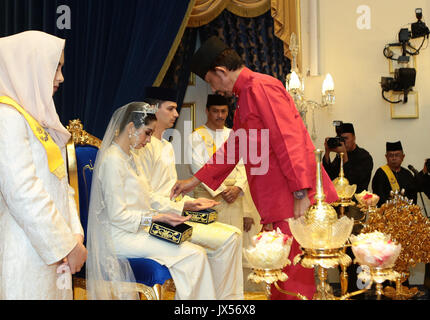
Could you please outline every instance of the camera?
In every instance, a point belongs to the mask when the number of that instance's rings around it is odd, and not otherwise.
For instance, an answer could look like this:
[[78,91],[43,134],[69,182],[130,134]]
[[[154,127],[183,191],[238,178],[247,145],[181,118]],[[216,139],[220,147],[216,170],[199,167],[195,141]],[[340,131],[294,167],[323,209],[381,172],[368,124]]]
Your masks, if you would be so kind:
[[331,149],[337,148],[337,147],[341,146],[341,142],[342,142],[346,141],[341,136],[341,128],[343,124],[343,121],[338,120],[334,120],[332,124],[335,126],[336,133],[337,135],[336,137],[332,137],[327,139],[327,146]]
[[394,78],[390,77],[381,77],[381,86],[384,91],[400,91],[409,90],[415,85],[416,75],[416,70],[413,68],[399,68],[395,69],[395,73]]
[[425,23],[421,21],[422,17],[422,8],[416,8],[415,11],[417,20],[419,20],[416,22],[411,24],[411,38],[417,38],[422,37],[429,36],[430,32],[429,28],[427,27]]
[[428,159],[426,159],[425,164],[425,165],[427,169],[427,173],[428,171],[430,174],[430,158]]
[[[406,103],[408,94],[412,89],[415,85],[416,75],[416,70],[413,68],[399,68],[395,70],[394,77],[381,77],[381,85],[384,99],[386,99],[384,96],[384,92],[389,91],[404,91],[404,98],[403,102]],[[388,101],[392,103],[398,103],[396,102]]]
[[345,139],[343,137],[339,136],[335,137],[332,137],[327,139],[327,145],[329,149],[334,149],[340,146],[341,146],[341,142],[345,142]]

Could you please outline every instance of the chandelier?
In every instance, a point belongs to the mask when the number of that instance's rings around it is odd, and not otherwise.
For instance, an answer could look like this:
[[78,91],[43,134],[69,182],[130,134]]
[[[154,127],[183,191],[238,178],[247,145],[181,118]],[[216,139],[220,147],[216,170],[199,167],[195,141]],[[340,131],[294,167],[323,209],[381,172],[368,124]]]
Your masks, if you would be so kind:
[[312,114],[312,129],[311,138],[315,141],[317,137],[316,132],[314,113],[314,109],[322,109],[335,103],[335,97],[333,77],[328,73],[322,85],[322,99],[321,103],[305,98],[304,78],[299,71],[297,65],[297,56],[299,51],[299,47],[295,33],[292,33],[290,39],[290,43],[289,47],[292,55],[292,61],[291,72],[286,77],[286,88],[292,97],[304,123],[308,128],[307,121],[307,114],[310,110]]

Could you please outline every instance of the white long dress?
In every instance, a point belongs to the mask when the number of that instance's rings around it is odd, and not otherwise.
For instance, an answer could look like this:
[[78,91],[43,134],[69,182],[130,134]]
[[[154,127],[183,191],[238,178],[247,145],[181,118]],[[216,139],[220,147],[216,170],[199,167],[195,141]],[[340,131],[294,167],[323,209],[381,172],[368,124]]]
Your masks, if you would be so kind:
[[[72,289],[67,285],[71,283],[71,274],[57,274],[58,262],[63,258],[74,248],[77,242],[72,234],[83,234],[76,208],[73,189],[68,185],[67,176],[60,180],[49,171],[46,152],[41,143],[37,139],[24,118],[20,113],[11,107],[0,104],[0,241],[0,299],[30,299],[34,300],[47,299],[73,299]],[[65,161],[65,151],[62,147],[62,154]]]
[[[224,300],[243,299],[243,287],[242,252],[242,244],[241,233],[239,229],[217,222],[207,225],[196,223],[186,222],[193,226],[193,235],[190,241],[205,247],[211,268],[215,286],[217,299]],[[144,172],[150,182],[153,192],[160,197],[168,198],[171,190],[177,179],[177,175],[175,163],[175,154],[172,144],[164,139],[160,140],[153,136],[150,143],[143,148],[139,149],[138,156]],[[192,199],[189,196],[185,199]],[[184,201],[181,202],[182,208]]]
[[158,203],[158,211],[173,212],[168,210],[166,204],[150,191],[146,178],[142,173],[132,157],[128,155],[114,142],[108,149],[99,170],[99,176],[101,183],[106,207],[110,222],[112,238],[116,253],[121,256],[131,258],[143,257],[152,259],[168,267],[176,286],[176,299],[185,300],[196,299],[196,300],[216,298],[210,266],[204,249],[187,241],[179,245],[172,244],[149,235],[147,229],[140,225],[142,216],[149,216],[155,211],[151,209],[151,202]]

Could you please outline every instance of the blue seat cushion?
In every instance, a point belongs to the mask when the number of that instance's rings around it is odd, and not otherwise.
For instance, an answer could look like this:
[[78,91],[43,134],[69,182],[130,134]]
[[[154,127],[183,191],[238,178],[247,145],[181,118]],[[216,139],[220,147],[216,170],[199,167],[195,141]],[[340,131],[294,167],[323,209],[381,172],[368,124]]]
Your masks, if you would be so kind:
[[86,233],[88,218],[88,213],[92,179],[93,167],[95,163],[98,148],[92,146],[87,145],[83,146],[75,146],[76,154],[78,175],[79,195],[80,217],[81,223],[84,230],[85,235],[84,244],[86,244]]
[[144,258],[128,258],[129,262],[135,276],[136,282],[141,283],[147,286],[152,287],[156,284],[162,285],[167,280],[172,278],[170,273],[167,267],[153,260]]

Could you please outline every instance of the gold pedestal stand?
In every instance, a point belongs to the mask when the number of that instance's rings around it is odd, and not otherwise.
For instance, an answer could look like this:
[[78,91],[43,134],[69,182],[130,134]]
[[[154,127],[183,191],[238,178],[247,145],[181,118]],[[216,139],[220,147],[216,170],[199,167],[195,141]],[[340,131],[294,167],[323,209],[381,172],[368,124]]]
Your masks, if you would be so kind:
[[383,294],[387,297],[394,300],[406,300],[410,299],[415,296],[419,296],[424,294],[424,292],[419,291],[418,287],[409,288],[401,284],[409,278],[409,273],[400,273],[402,274],[398,274],[397,278],[393,280],[391,280],[396,282],[396,287],[394,288],[390,286],[385,287],[383,291]]
[[304,249],[301,255],[296,256],[293,263],[295,264],[299,263],[306,268],[317,268],[318,282],[316,292],[312,300],[336,300],[340,299],[333,295],[333,291],[327,280],[327,269],[336,267],[339,265],[345,268],[350,265],[352,261],[350,257],[344,252],[344,248],[328,249]]
[[[341,270],[340,277],[341,291],[341,295],[346,295],[348,290],[348,277],[347,268],[350,264],[346,265],[344,264],[340,264]],[[340,211],[339,217],[343,217],[345,214],[345,208],[351,206],[355,206],[355,202],[350,199],[346,199],[344,198],[339,200],[341,201],[330,204],[335,207],[339,205]],[[342,250],[343,254],[347,255],[346,254],[346,246],[344,246]],[[354,221],[354,225],[357,224],[357,221]]]
[[[280,269],[260,269],[252,268],[253,272],[249,274],[248,279],[253,281],[258,284],[259,283],[264,283],[264,291],[266,296],[268,300],[270,300],[271,294],[271,285],[273,284],[277,290],[284,294],[296,297],[302,300],[308,300],[306,296],[299,294],[301,293],[296,293],[287,291],[280,288],[277,282],[280,281],[282,282],[287,280],[288,276]],[[290,261],[285,265],[290,265],[291,263]]]
[[387,280],[391,281],[395,281],[399,278],[399,274],[391,268],[382,268],[376,267],[360,266],[363,268],[363,272],[358,275],[358,278],[363,281],[366,285],[366,289],[370,289],[374,281],[376,290],[377,300],[381,300],[381,296],[385,295],[382,283]]

